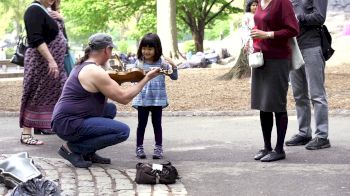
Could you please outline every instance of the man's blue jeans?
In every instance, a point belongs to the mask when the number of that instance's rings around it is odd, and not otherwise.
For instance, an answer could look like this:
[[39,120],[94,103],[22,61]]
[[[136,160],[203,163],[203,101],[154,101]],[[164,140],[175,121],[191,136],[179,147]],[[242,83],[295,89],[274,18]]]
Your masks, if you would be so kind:
[[85,119],[81,126],[78,129],[76,135],[60,137],[68,142],[67,143],[70,150],[75,153],[84,155],[94,153],[98,150],[120,143],[126,140],[129,136],[130,128],[125,124],[121,122],[112,119],[116,116],[116,106],[111,103],[107,103],[105,107],[103,116],[99,117],[93,117]]

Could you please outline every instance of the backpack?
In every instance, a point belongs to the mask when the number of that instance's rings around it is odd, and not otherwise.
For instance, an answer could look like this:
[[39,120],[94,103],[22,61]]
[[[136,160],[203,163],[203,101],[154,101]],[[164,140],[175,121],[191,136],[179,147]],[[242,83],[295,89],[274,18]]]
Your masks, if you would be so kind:
[[319,30],[321,38],[321,45],[322,51],[324,58],[326,61],[331,58],[335,51],[331,46],[332,42],[332,38],[326,26],[324,25],[317,29]]
[[176,168],[170,163],[172,162],[168,162],[158,165],[162,168],[155,169],[154,164],[144,163],[137,163],[136,166],[136,173],[135,182],[138,184],[172,184],[176,183],[176,180],[179,179],[178,173]]

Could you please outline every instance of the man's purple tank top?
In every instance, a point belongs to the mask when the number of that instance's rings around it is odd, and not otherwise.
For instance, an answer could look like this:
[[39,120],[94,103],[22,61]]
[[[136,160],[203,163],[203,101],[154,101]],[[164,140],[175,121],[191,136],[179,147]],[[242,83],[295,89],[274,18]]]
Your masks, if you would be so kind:
[[84,119],[91,117],[101,117],[103,113],[104,107],[106,103],[106,97],[100,92],[96,93],[92,93],[85,90],[82,86],[78,78],[78,76],[82,68],[89,64],[94,64],[89,62],[85,62],[84,64],[78,65],[73,69],[71,74],[67,80],[65,84],[60,98],[55,107],[53,112],[52,123],[52,130],[61,135],[71,135],[75,133],[77,128],[80,126]]

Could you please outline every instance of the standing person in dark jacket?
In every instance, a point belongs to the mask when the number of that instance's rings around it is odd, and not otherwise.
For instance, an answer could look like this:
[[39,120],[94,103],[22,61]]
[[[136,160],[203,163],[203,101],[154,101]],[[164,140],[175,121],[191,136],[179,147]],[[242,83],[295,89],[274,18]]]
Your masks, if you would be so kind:
[[[256,27],[251,32],[251,36],[254,40],[254,51],[262,51],[264,58],[264,65],[260,67],[252,69],[251,98],[251,108],[260,110],[260,121],[263,134],[264,144],[264,148],[257,153],[253,159],[260,160],[264,162],[277,161],[285,158],[286,156],[283,148],[285,136],[288,124],[288,116],[286,106],[287,102],[288,80],[291,52],[289,44],[289,39],[297,35],[299,28],[290,0],[260,0],[254,18]],[[273,126],[273,114],[275,115],[277,131],[277,140],[276,147],[272,151],[271,140],[271,134]]]
[[[293,0],[292,2],[300,27],[300,33],[297,39],[305,62],[304,66],[297,70],[291,71],[290,76],[294,98],[296,102],[296,106],[299,128],[299,133],[293,136],[290,140],[286,142],[286,146],[295,146],[307,144],[305,148],[309,150],[316,150],[330,147],[330,143],[328,139],[328,106],[326,93],[324,84],[325,82],[325,61],[322,54],[321,43],[319,28],[325,23],[328,0]],[[310,99],[314,109],[315,124],[316,124],[315,138],[312,140],[311,117],[311,110]]]

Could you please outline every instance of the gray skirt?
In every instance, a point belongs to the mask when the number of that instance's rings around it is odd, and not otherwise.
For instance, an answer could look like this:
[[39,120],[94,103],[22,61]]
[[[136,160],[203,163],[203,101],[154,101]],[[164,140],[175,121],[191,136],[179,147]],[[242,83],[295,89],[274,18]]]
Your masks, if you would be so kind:
[[251,108],[266,112],[287,112],[287,96],[288,88],[289,68],[290,60],[286,59],[275,59],[273,60],[265,60],[264,65],[261,67],[252,69],[251,95]]

